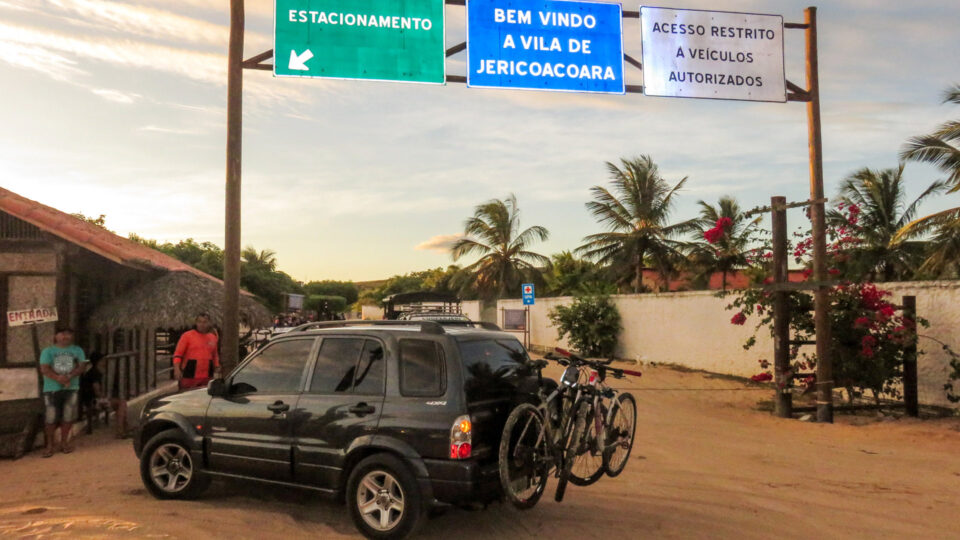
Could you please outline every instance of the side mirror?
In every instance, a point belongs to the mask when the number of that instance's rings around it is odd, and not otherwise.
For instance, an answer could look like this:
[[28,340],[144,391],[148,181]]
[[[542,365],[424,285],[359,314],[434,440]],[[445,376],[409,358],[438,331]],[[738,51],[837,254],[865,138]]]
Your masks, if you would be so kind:
[[227,394],[227,385],[224,379],[218,378],[219,379],[214,379],[209,382],[207,390],[208,390],[208,395],[216,397],[221,397]]

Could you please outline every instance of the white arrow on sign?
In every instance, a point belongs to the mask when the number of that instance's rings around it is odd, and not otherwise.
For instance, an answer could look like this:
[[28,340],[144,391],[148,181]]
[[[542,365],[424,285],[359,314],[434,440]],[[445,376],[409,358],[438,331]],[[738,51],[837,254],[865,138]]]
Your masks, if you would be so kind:
[[297,70],[306,71],[309,69],[304,63],[314,57],[313,53],[308,49],[303,52],[304,53],[298,55],[295,50],[291,50],[290,58],[288,68],[292,70]]

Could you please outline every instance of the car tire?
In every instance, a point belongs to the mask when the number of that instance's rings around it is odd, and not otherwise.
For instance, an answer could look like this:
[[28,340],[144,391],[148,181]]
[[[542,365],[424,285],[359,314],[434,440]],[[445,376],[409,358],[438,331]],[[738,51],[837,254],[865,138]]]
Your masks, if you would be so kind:
[[148,491],[157,499],[189,499],[197,497],[209,486],[210,477],[202,472],[190,453],[190,441],[182,431],[177,429],[170,429],[157,434],[147,442],[141,454],[140,465],[141,478]]
[[346,497],[349,510],[356,527],[365,537],[373,539],[401,539],[407,537],[414,532],[422,521],[424,513],[422,497],[418,482],[409,468],[398,458],[389,454],[375,454],[360,461],[351,472],[346,485]]

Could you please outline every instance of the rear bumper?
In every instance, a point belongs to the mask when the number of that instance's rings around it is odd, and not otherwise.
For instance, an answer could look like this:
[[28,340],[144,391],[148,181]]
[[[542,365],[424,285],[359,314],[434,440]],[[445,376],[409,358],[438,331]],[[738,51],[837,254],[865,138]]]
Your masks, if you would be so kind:
[[423,459],[429,476],[428,480],[432,488],[434,499],[440,503],[459,505],[477,503],[484,504],[500,498],[499,470],[496,462],[482,465],[473,461],[464,461]]

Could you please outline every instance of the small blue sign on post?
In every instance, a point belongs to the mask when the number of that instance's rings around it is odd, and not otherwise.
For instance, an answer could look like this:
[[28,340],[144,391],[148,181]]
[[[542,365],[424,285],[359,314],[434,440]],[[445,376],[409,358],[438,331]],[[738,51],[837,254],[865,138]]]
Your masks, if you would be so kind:
[[622,9],[621,4],[560,0],[467,0],[467,20],[468,86],[625,94],[623,68]]
[[535,305],[535,291],[534,284],[530,283],[522,284],[522,295],[523,305]]

